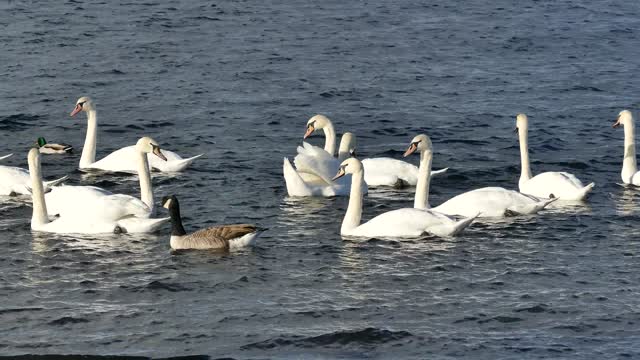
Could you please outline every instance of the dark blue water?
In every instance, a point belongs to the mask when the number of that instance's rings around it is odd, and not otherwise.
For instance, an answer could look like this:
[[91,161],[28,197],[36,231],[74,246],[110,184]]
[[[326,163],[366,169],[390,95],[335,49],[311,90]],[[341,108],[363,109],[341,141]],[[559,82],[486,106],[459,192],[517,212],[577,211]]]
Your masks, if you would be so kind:
[[[336,358],[605,359],[640,358],[640,304],[638,274],[640,270],[639,191],[617,186],[622,160],[623,131],[610,126],[621,109],[639,110],[640,1],[550,1],[396,2],[166,1],[8,1],[0,2],[0,154],[15,152],[7,164],[26,167],[26,151],[38,136],[74,144],[76,155],[42,158],[47,178],[71,173],[71,184],[91,184],[138,196],[136,176],[84,176],[76,170],[87,122],[68,115],[79,96],[91,95],[99,110],[98,158],[147,134],[181,155],[207,154],[183,174],[153,178],[157,197],[173,193],[180,197],[188,229],[226,222],[254,222],[270,228],[255,249],[228,254],[170,251],[168,229],[156,235],[91,237],[83,238],[31,233],[29,205],[15,199],[2,199],[0,216],[0,354],[107,354],[161,356],[204,354],[213,357],[315,359]],[[400,156],[411,138],[422,131],[431,135],[435,149],[434,168],[451,167],[448,175],[433,180],[431,202],[435,205],[462,191],[492,185],[516,188],[519,174],[519,149],[513,129],[518,111],[530,117],[530,146],[534,172],[564,169],[597,184],[589,203],[491,224],[476,224],[458,238],[400,242],[381,240],[348,243],[338,235],[347,199],[287,199],[281,172],[282,156],[293,156],[310,116],[322,112],[334,120],[338,132],[353,131],[358,137],[361,156]],[[412,204],[413,190],[373,190],[365,200],[365,217]]]

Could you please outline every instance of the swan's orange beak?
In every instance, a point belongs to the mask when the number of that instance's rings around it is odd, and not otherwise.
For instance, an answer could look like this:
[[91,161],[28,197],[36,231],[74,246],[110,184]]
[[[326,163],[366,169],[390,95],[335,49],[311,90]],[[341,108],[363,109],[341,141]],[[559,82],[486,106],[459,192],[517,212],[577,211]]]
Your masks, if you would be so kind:
[[620,117],[618,117],[616,121],[612,126],[614,128],[616,128],[620,126],[621,125],[620,121]]
[[75,115],[81,111],[82,111],[82,105],[77,103],[74,109],[70,114],[71,117],[75,116]]
[[310,125],[307,126],[307,129],[304,135],[303,139],[305,139],[311,135],[315,130],[314,126],[310,124]]
[[340,167],[340,168],[338,172],[332,179],[332,181],[334,181],[342,177],[346,174],[344,167]]
[[156,145],[152,145],[153,147],[153,154],[157,156],[161,159],[165,161],[167,161],[167,159],[161,151],[160,147]]
[[409,147],[405,152],[403,155],[403,157],[406,157],[414,153],[417,149],[417,144],[415,143],[411,143]]

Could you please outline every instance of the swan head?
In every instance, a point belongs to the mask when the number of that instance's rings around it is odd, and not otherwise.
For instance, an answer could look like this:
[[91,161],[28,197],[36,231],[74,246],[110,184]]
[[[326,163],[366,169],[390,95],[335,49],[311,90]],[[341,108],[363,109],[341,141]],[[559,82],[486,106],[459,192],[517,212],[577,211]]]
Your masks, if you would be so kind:
[[169,209],[179,205],[177,197],[175,195],[171,195],[169,196],[165,196],[163,197],[161,202],[163,207],[167,209]]
[[520,129],[525,130],[529,129],[528,128],[528,116],[523,113],[519,113],[516,117],[516,127],[513,132],[518,132]]
[[38,168],[39,170],[40,166],[40,156],[39,149],[35,147],[34,147],[29,150],[28,155],[28,162],[29,168],[30,170]]
[[425,134],[421,134],[416,136],[412,139],[410,144],[408,148],[403,155],[403,157],[407,157],[417,151],[421,153],[429,151],[432,151],[432,143],[429,137]]
[[356,139],[354,134],[350,132],[347,132],[342,135],[339,149],[339,153],[349,153],[350,155],[355,157],[356,143]]
[[345,160],[341,163],[339,169],[337,173],[332,180],[334,181],[348,174],[352,174],[363,171],[363,166],[360,160],[353,157]]
[[314,116],[308,120],[307,124],[307,128],[305,134],[303,138],[305,139],[311,135],[314,131],[322,129],[326,127],[331,124],[331,122],[326,116],[322,115],[316,115]]
[[152,153],[157,156],[162,160],[167,161],[167,158],[162,154],[161,149],[157,141],[149,137],[140,138],[136,144],[136,150],[143,153]]
[[615,128],[621,125],[625,126],[629,125],[633,123],[633,118],[632,113],[628,110],[622,110],[619,114],[613,126]]
[[87,96],[83,96],[78,99],[75,106],[74,110],[71,112],[70,116],[74,116],[81,111],[85,111],[85,112],[89,111],[94,110],[93,104],[91,99]]

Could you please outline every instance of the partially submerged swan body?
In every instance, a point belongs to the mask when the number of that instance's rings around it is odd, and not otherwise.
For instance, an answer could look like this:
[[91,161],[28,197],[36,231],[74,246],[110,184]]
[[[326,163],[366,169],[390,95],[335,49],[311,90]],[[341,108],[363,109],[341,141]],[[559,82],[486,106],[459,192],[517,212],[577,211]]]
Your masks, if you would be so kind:
[[628,110],[624,110],[619,113],[616,121],[613,125],[614,129],[622,125],[624,129],[624,154],[621,175],[623,183],[629,185],[640,186],[640,173],[637,167],[636,153],[635,136],[635,125],[632,113]]
[[369,238],[381,237],[388,238],[418,238],[430,234],[438,236],[454,236],[471,224],[475,217],[466,218],[458,221],[451,217],[431,210],[411,208],[406,208],[389,211],[379,215],[361,225],[363,197],[361,188],[364,184],[364,169],[361,162],[355,158],[349,158],[341,163],[336,179],[350,173],[352,184],[348,207],[340,229],[341,236]]
[[[31,195],[31,191],[32,187],[31,183],[31,179],[29,171],[18,167],[0,165],[0,195],[4,196],[21,195]],[[42,182],[44,191],[50,191],[50,189],[68,179],[68,175],[55,180]],[[6,158],[12,155],[12,154],[3,157]]]
[[177,197],[173,195],[171,196],[165,196],[162,200],[162,206],[169,210],[172,226],[172,231],[170,239],[170,245],[172,249],[177,250],[193,249],[204,250],[232,250],[254,245],[255,241],[261,230],[254,225],[245,224],[222,225],[204,229],[188,234],[186,232],[182,224],[179,203]]
[[73,152],[73,147],[70,145],[62,143],[59,144],[55,143],[48,143],[44,137],[39,137],[36,142],[36,146],[37,145],[41,154],[65,154]]
[[152,184],[147,156],[149,154],[164,160],[164,156],[157,142],[151,138],[143,137],[135,145],[141,193],[141,200],[130,195],[114,194],[106,190],[92,186],[58,186],[44,196],[49,207],[49,213],[66,218],[91,216],[105,222],[116,222],[123,232],[134,233],[142,233],[153,232],[169,221],[169,218],[154,219],[150,217],[154,214],[154,205]]
[[[514,191],[498,187],[487,187],[485,188],[477,189],[460,194],[430,210],[443,214],[470,217],[479,215],[481,217],[499,217],[529,214],[535,214],[554,200],[543,200]],[[418,209],[429,209],[429,194],[431,166],[433,153],[431,141],[427,135],[422,134],[413,138],[404,156],[408,156],[416,151],[420,152],[420,162],[418,182],[413,206]]]
[[[370,187],[385,186],[403,187],[410,186],[416,186],[418,182],[418,177],[419,171],[418,167],[408,162],[396,159],[385,157],[379,157],[377,158],[369,158],[362,160],[365,171],[365,181]],[[431,172],[431,176],[434,177],[446,173],[449,168],[445,168]]]
[[[95,160],[96,156],[97,134],[97,113],[92,101],[89,97],[81,97],[77,102],[75,107],[71,114],[73,116],[80,112],[86,112],[88,124],[85,141],[80,161],[79,168],[85,170],[92,169],[96,169],[115,172],[135,172],[137,167],[135,159],[136,151],[135,146],[128,146],[115,151],[98,161]],[[151,168],[163,172],[177,172],[185,170],[194,160],[205,154],[201,154],[188,158],[184,159],[179,155],[170,151],[162,150],[167,160],[163,161],[152,157],[147,157]]]
[[39,149],[33,148],[29,152],[28,157],[29,169],[32,191],[33,209],[31,223],[31,230],[38,231],[56,233],[80,233],[87,234],[120,232],[120,229],[116,221],[105,221],[94,216],[89,213],[66,217],[60,216],[54,219],[50,219],[48,213],[45,198],[45,190],[42,180]]
[[521,174],[519,182],[519,189],[522,193],[535,196],[541,198],[556,198],[567,201],[583,201],[596,184],[593,182],[585,186],[577,177],[572,174],[565,172],[546,172],[533,176],[530,167],[528,148],[528,117],[524,114],[518,114],[516,120],[516,130],[519,136],[521,159]]

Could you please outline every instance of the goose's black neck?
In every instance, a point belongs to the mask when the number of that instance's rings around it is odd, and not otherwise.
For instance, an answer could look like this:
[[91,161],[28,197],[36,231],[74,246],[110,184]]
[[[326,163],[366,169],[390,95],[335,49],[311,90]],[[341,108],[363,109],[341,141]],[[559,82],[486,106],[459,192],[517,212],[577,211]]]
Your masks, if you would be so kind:
[[179,205],[178,200],[173,198],[169,207],[169,212],[172,225],[172,230],[171,235],[178,236],[183,236],[187,234],[182,224]]

